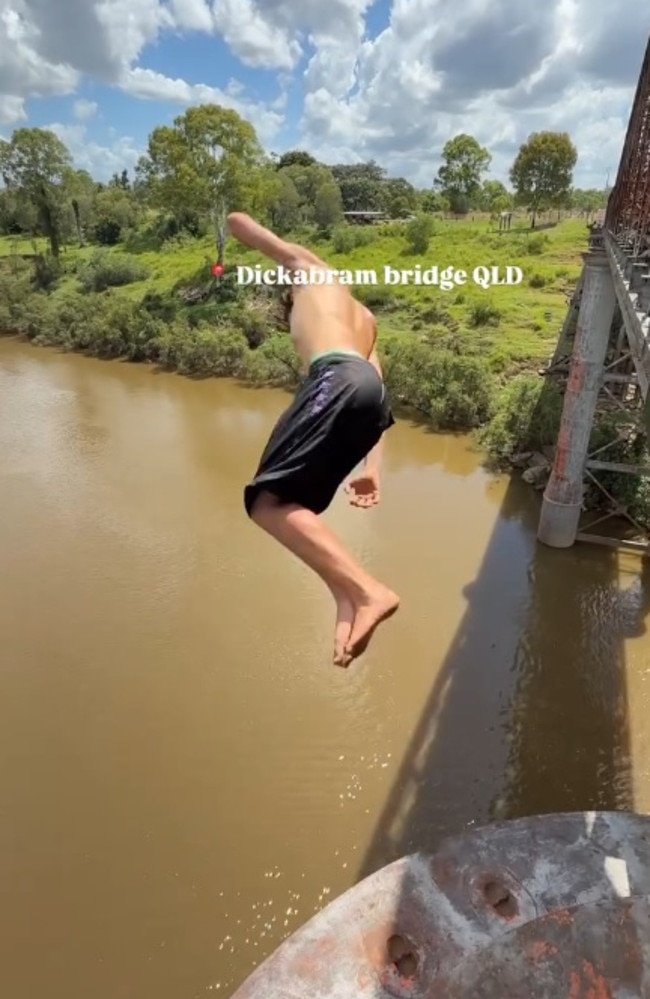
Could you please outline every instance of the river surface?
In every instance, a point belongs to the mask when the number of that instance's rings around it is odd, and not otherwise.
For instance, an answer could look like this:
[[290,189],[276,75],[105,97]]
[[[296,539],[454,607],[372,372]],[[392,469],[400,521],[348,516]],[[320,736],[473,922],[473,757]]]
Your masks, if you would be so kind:
[[351,510],[339,496],[327,519],[369,568],[402,594],[402,609],[377,635],[365,658],[345,672],[330,665],[333,610],[321,583],[251,524],[243,514],[242,490],[287,395],[214,380],[192,381],[143,367],[62,354],[3,339],[0,350],[0,995],[10,999],[193,999],[230,994],[262,958],[327,902],[380,865],[415,849],[433,849],[442,836],[491,819],[557,810],[650,807],[650,641],[646,629],[650,587],[637,559],[590,547],[558,553],[534,542],[539,497],[526,486],[486,474],[466,438],[437,436],[400,420],[387,439],[383,505],[372,511]]

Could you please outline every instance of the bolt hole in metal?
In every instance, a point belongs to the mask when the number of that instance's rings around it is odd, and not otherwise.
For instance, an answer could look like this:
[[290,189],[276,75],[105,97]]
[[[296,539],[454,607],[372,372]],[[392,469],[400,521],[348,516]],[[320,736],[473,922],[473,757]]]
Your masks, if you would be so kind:
[[418,960],[417,955],[413,946],[405,937],[400,934],[394,934],[388,940],[387,945],[388,955],[391,962],[402,977],[407,978],[411,978],[415,976],[418,968]]
[[489,881],[485,885],[483,890],[485,899],[488,905],[501,917],[505,919],[509,919],[515,917],[518,912],[518,907],[516,899],[505,885],[501,884],[496,881]]

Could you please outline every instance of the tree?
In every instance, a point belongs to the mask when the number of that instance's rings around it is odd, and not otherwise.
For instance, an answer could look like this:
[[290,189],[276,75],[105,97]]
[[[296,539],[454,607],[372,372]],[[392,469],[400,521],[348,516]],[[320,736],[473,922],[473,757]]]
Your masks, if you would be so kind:
[[300,201],[305,221],[312,215],[318,192],[324,184],[336,183],[331,170],[327,166],[315,163],[305,167],[297,164],[286,168],[281,172],[280,176],[289,177],[293,183],[300,196]]
[[149,138],[148,153],[138,164],[138,176],[149,185],[152,205],[170,211],[181,226],[194,217],[209,216],[213,219],[218,252],[218,262],[222,263],[225,240],[225,217],[229,211],[246,208],[264,162],[263,154],[253,126],[241,118],[235,111],[215,105],[203,105],[192,108],[174,120],[173,126],[164,126],[154,129]]
[[544,131],[531,134],[526,142],[521,146],[510,172],[510,178],[516,193],[517,201],[527,206],[531,213],[533,227],[539,212],[554,207],[559,207],[569,198],[571,189],[573,172],[578,156],[577,151],[567,133]]
[[510,210],[513,205],[513,197],[502,182],[494,180],[486,180],[483,184],[478,199],[480,209],[493,215]]
[[16,191],[5,188],[0,190],[0,232],[4,235],[17,235],[25,233],[34,233],[38,226],[38,216],[35,206],[24,198],[20,197]]
[[374,161],[369,162],[347,165],[335,165],[330,169],[341,191],[343,206],[343,211],[384,211],[383,190],[387,172]]
[[443,163],[439,169],[435,184],[449,201],[452,211],[460,213],[467,212],[475,201],[480,191],[482,177],[491,164],[491,155],[488,150],[481,146],[475,138],[463,132],[447,142],[442,153]]
[[316,195],[313,214],[315,223],[322,232],[329,234],[335,225],[341,222],[343,218],[342,198],[340,189],[332,177],[331,181],[327,179],[319,188]]
[[[273,211],[283,187],[283,174],[278,172],[272,159],[268,158],[262,162],[261,166],[252,170],[245,189],[245,207],[247,211],[265,225],[272,225]],[[244,207],[241,203],[238,207]]]
[[302,200],[298,190],[288,171],[282,170],[276,174],[277,185],[271,199],[270,212],[270,219],[273,230],[284,236],[299,226],[302,220],[301,208]]
[[84,222],[87,223],[91,215],[95,191],[95,184],[89,173],[84,170],[69,170],[66,175],[64,183],[67,194],[69,198],[73,213],[78,241],[81,247],[84,243]]
[[571,193],[570,202],[572,207],[584,214],[588,218],[597,211],[605,209],[607,202],[607,196],[604,191],[595,189],[574,189]]
[[446,198],[436,191],[432,190],[418,191],[418,203],[420,211],[427,214],[432,214],[438,212],[443,212],[448,210],[449,206]]
[[294,150],[284,153],[278,160],[276,166],[276,170],[282,170],[288,167],[295,166],[308,167],[317,164],[316,160],[312,155],[305,151],[301,150]]
[[65,180],[72,165],[70,153],[57,136],[50,131],[37,128],[23,128],[15,130],[9,142],[0,141],[0,173],[7,188],[28,201],[35,207],[43,233],[49,239],[52,256],[58,259],[61,242],[62,214],[65,209]]
[[98,192],[95,199],[93,233],[95,241],[106,246],[116,245],[124,236],[126,230],[133,227],[137,220],[136,204],[128,192],[120,188],[109,188],[105,190]]
[[384,209],[391,218],[404,218],[416,212],[418,207],[418,195],[416,190],[405,178],[388,178],[383,185],[383,199]]
[[[296,164],[284,168],[276,174],[277,182],[283,185],[276,189],[275,203],[277,207],[277,198],[282,195],[286,223],[291,229],[302,223],[315,224],[324,231],[328,231],[342,218],[342,202],[341,193],[330,168],[322,164],[314,163],[307,166]],[[289,226],[289,205],[292,221]]]
[[435,227],[435,223],[430,215],[418,215],[408,223],[406,231],[406,240],[408,250],[412,253],[421,255],[427,252],[431,238],[434,232]]
[[130,190],[130,183],[127,169],[123,169],[120,175],[115,171],[107,187],[125,190]]

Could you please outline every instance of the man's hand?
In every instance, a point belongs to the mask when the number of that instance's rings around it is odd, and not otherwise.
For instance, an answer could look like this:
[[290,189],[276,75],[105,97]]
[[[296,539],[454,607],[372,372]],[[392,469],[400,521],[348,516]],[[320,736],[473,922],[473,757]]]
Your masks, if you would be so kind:
[[379,475],[373,471],[365,471],[347,483],[344,491],[348,494],[350,504],[357,507],[366,508],[376,505],[379,501],[380,497]]

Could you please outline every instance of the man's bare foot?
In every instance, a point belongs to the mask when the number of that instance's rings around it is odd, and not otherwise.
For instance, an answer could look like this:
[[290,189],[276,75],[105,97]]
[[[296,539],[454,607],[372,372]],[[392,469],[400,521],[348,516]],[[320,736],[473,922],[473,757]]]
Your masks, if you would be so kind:
[[356,602],[354,622],[345,649],[346,654],[352,659],[357,658],[365,652],[378,625],[389,618],[397,611],[400,602],[398,596],[386,587],[378,585],[376,590],[371,591],[362,602]]
[[336,618],[334,648],[334,664],[341,667],[347,667],[351,661],[351,657],[346,651],[346,646],[350,638],[355,614],[353,603],[347,595],[341,592],[336,594]]

